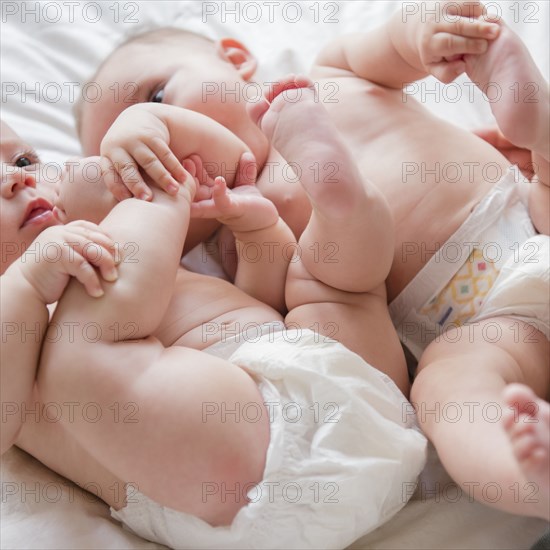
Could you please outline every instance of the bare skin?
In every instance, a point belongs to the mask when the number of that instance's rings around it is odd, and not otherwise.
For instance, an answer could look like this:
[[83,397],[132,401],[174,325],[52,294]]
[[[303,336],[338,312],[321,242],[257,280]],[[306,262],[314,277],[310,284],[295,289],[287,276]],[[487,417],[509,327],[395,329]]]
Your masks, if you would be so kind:
[[[369,34],[340,39],[322,51],[311,74],[320,83],[321,97],[363,173],[367,173],[389,203],[396,231],[392,268],[386,281],[388,300],[394,299],[465,219],[498,180],[484,177],[484,168],[490,165],[502,176],[508,169],[509,161],[490,144],[429,114],[420,104],[409,98],[404,102],[401,86],[427,75],[431,70],[417,46],[418,27],[411,20],[405,28],[397,16],[390,24]],[[505,408],[501,392],[510,383],[524,383],[540,398],[548,395],[548,340],[540,333],[533,335],[529,326],[519,323],[520,342],[514,342],[511,318],[492,319],[508,337],[495,344],[468,341],[431,343],[421,359],[411,399],[429,409],[452,402],[496,403]],[[530,502],[531,493],[509,440],[497,424],[476,419],[452,424],[426,420],[422,426],[436,446],[446,468],[460,484],[497,482],[503,489],[519,482],[520,498],[508,490],[498,502],[486,502],[509,512],[546,517],[547,502]],[[450,45],[459,43],[463,51],[451,49],[435,57],[433,70],[448,82],[469,67],[484,79],[508,78],[484,64],[492,56],[513,47],[516,37],[507,32],[489,39],[486,27],[473,23],[471,28],[462,19],[456,27],[442,29],[454,33]],[[166,102],[190,108],[190,91],[200,91],[200,83],[219,79],[233,85],[249,80],[254,72],[250,54],[245,48],[233,73],[212,62],[207,72],[190,57],[174,68],[177,47],[165,44],[167,66],[160,64],[154,78],[166,83]],[[264,141],[251,139],[254,125],[242,116],[242,104],[225,105],[214,97],[208,104],[194,102],[193,108],[207,110],[210,117],[224,116],[223,124],[252,147],[261,167],[268,159],[282,159]],[[158,62],[158,53],[136,45],[119,50],[97,76],[106,88],[116,79],[142,83],[142,78],[131,65],[138,49],[140,59]],[[265,187],[261,190],[270,197],[296,236],[305,228],[304,195],[299,186]],[[95,152],[107,126],[125,106],[105,103],[95,105],[104,122],[94,128],[93,108],[85,106],[82,124],[87,152]],[[520,121],[522,105],[511,103],[494,111],[505,137],[516,146],[536,145],[535,156],[547,160],[547,138],[528,143],[513,133],[515,125],[503,117],[519,108]],[[509,67],[528,82],[538,82],[543,106],[548,88],[521,53]],[[460,179],[451,183],[426,172],[453,163],[463,167]],[[532,200],[531,216],[541,231],[548,216],[547,208],[536,214],[535,207],[548,206],[548,201]],[[539,162],[539,183],[531,189],[547,194],[544,162]],[[403,255],[407,243],[418,244],[418,253]],[[541,136],[547,127],[543,117],[532,135]],[[473,66],[467,55],[477,55],[480,62]],[[495,457],[480,464],[479,455]],[[477,493],[472,496],[483,501],[483,496]],[[447,64],[451,74],[445,74]]]
[[533,483],[535,488],[540,491],[542,501],[549,502],[550,478],[550,407],[549,403],[537,397],[528,387],[520,385],[508,385],[503,394],[503,400],[508,406],[508,410],[503,419],[503,426],[511,442],[514,454],[523,474],[529,483]]
[[[173,198],[156,189],[152,203],[131,199],[118,204],[99,225],[121,244],[136,238],[136,220],[153,235],[139,240],[139,264],[119,264],[121,286],[107,285],[105,301],[90,301],[77,283],[70,284],[51,321],[58,323],[93,321],[103,328],[103,339],[92,344],[77,336],[77,341],[45,345],[36,388],[37,397],[42,402],[71,400],[97,403],[106,411],[111,401],[139,404],[140,421],[133,426],[124,423],[68,421],[52,426],[25,423],[16,443],[81,486],[93,480],[101,486],[103,499],[118,510],[125,504],[120,494],[109,488],[132,483],[159,503],[199,516],[214,525],[226,525],[246,502],[203,502],[200,491],[203,480],[243,484],[260,482],[268,439],[268,426],[264,423],[214,423],[207,431],[199,413],[201,401],[261,403],[261,395],[250,377],[241,368],[187,347],[193,343],[206,344],[193,329],[211,323],[278,321],[282,316],[225,282],[177,269],[183,237],[188,222],[192,196],[185,190]],[[313,176],[301,181],[313,204],[313,215],[299,242],[303,256],[291,264],[286,283],[287,323],[306,328],[318,323],[323,336],[325,320],[338,323],[338,339],[372,363],[378,363],[406,392],[408,383],[403,355],[387,311],[384,282],[391,259],[389,232],[378,235],[379,258],[386,269],[374,269],[355,252],[349,269],[325,270],[325,264],[315,260],[311,245],[331,239],[345,210],[351,231],[348,247],[356,252],[378,228],[365,222],[364,212],[372,209],[389,216],[387,207],[375,191],[369,195],[322,106],[314,101],[314,92],[306,86],[301,102],[287,102],[285,89],[297,87],[293,79],[280,89],[267,113],[260,114],[258,123],[291,159],[301,160],[304,149],[299,142],[286,140],[290,125],[301,126],[314,115],[320,130],[309,135],[309,142],[318,139],[342,164],[337,186],[320,186]],[[239,202],[234,194],[235,204],[217,202],[216,213],[227,207],[226,220],[239,237],[246,233],[233,209]],[[113,340],[111,323],[133,323],[138,329],[127,342]],[[88,186],[77,190],[79,198],[87,203],[100,188]],[[158,236],[169,230],[175,236],[169,247],[157,247]],[[367,327],[366,337],[353,330],[358,324]],[[235,455],[212,453],[221,446]],[[150,291],[143,297],[140,285],[147,285]],[[162,265],[162,276],[150,277]],[[58,442],[58,447],[46,442],[49,437]],[[350,253],[342,249],[343,263]],[[362,287],[348,286],[362,280]],[[220,334],[207,344],[222,340]],[[386,343],[382,350],[378,344],[381,339]],[[155,407],[159,402],[172,406]]]
[[[465,337],[455,345],[434,342],[426,350],[421,360],[411,396],[412,400],[427,407],[438,402],[440,406],[453,402],[497,403],[505,416],[509,408],[516,383],[524,384],[534,403],[544,412],[549,405],[540,398],[548,398],[550,379],[548,371],[549,343],[542,333],[535,331],[533,338],[513,338],[508,334],[494,344],[481,341],[471,342]],[[482,484],[497,483],[503,496],[493,503],[494,495],[488,495],[479,490],[473,497],[509,512],[550,518],[549,481],[527,460],[518,451],[508,423],[508,438],[495,423],[478,411],[473,419],[466,416],[458,423],[446,422],[444,418],[427,418],[421,425],[435,445],[448,471],[466,489],[472,479]],[[548,207],[547,162],[550,137],[543,121],[548,120],[548,86],[517,36],[502,24],[500,37],[484,54],[465,58],[468,75],[483,88],[488,82],[499,82],[508,93],[503,95],[503,101],[492,103],[493,113],[505,138],[515,145],[532,150],[539,177],[530,191],[531,215],[534,224],[541,230],[548,229]],[[534,84],[539,92],[536,102],[517,101],[510,90],[515,81],[520,90],[532,90],[526,83]],[[496,318],[484,322],[497,324],[509,333],[514,320],[505,318]],[[533,330],[524,323],[519,323],[521,333],[526,335]],[[495,459],[479,462],[479,455]],[[476,448],[467,445],[466,441],[476,441]],[[548,459],[541,458],[547,468]],[[545,420],[539,426],[544,431]],[[457,460],[458,448],[462,454]],[[538,442],[542,441],[539,436],[534,438]]]
[[[432,254],[409,256],[403,261],[402,248],[406,241],[425,244],[427,251],[435,250],[461,225],[466,217],[493,184],[482,179],[478,171],[470,182],[465,171],[463,179],[456,184],[434,183],[429,175],[423,182],[421,173],[414,175],[404,185],[399,159],[425,163],[428,169],[451,162],[464,166],[469,161],[481,168],[493,162],[504,170],[508,163],[498,152],[471,135],[429,115],[416,102],[403,102],[401,93],[382,88],[356,78],[340,78],[334,70],[317,67],[314,74],[326,84],[331,76],[341,85],[344,101],[328,106],[343,134],[350,140],[361,166],[370,166],[374,183],[384,182],[380,187],[393,208],[397,234],[394,262],[387,284],[389,296],[396,296]],[[494,344],[464,338],[456,343],[435,342],[428,346],[420,361],[410,400],[418,405],[421,425],[436,447],[443,463],[453,478],[461,484],[466,494],[505,511],[548,518],[548,485],[538,487],[535,495],[507,437],[497,425],[481,415],[481,407],[471,419],[463,406],[461,422],[446,422],[443,416],[421,414],[421,409],[432,410],[450,403],[498,403],[503,411],[506,407],[501,394],[507,384],[519,382],[532,388],[539,397],[547,397],[550,380],[547,367],[549,354],[548,341],[540,332],[531,339],[524,337],[517,342],[509,336]],[[548,201],[534,196],[547,196],[544,158],[548,159],[547,85],[517,37],[502,24],[500,36],[480,55],[464,55],[466,71],[482,87],[488,82],[501,82],[504,90],[512,78],[522,86],[524,82],[535,82],[539,91],[537,104],[515,102],[511,92],[495,105],[494,114],[505,137],[516,146],[532,148],[538,163],[539,183],[531,191],[531,215],[535,224],[544,232],[548,219]],[[360,70],[365,78],[392,85],[384,67],[360,66],[351,45],[335,52],[327,49],[320,59],[334,66]],[[418,78],[410,67],[421,67],[414,55],[407,58],[408,69],[404,67],[401,82]],[[489,483],[498,483],[503,496],[496,500],[479,489]],[[348,106],[359,92],[363,93],[364,107],[351,112]],[[510,334],[511,319],[491,319]],[[361,46],[367,51],[373,51],[376,39],[382,40],[381,35],[375,35],[370,49],[366,40]],[[520,323],[521,335],[532,333],[529,326]],[[471,482],[479,483],[473,495]],[[494,457],[480,462],[479,456]],[[531,126],[523,124],[526,119],[532,120]],[[379,162],[394,158],[393,162]]]
[[491,102],[491,108],[504,137],[516,147],[532,151],[532,168],[538,177],[532,182],[529,199],[530,214],[534,225],[540,233],[550,235],[550,219],[548,208],[550,201],[550,138],[546,122],[550,115],[550,99],[548,85],[522,41],[508,26],[501,25],[498,47],[491,47],[482,56],[466,56],[467,75],[483,89],[491,82],[498,82],[505,95],[501,101]]
[[[101,295],[101,279],[116,280],[116,269],[111,247],[115,244],[96,225],[86,222],[76,222],[62,227],[53,213],[53,201],[56,194],[53,183],[42,178],[42,164],[33,149],[2,121],[0,146],[1,176],[0,196],[2,252],[0,263],[2,301],[0,307],[6,339],[1,348],[0,386],[2,403],[28,403],[31,398],[41,347],[41,338],[22,338],[19,330],[31,325],[42,336],[48,326],[49,314],[47,305],[57,301],[62,294],[70,277],[75,277],[92,297]],[[2,453],[12,444],[20,429],[21,423],[19,415],[9,415],[3,420],[0,435],[0,449]],[[46,250],[55,250],[55,261],[51,261]],[[26,325],[30,314],[33,322]]]
[[[424,76],[420,69],[412,70],[395,51],[390,64],[385,56],[389,52],[379,45],[388,41],[385,28],[369,34],[339,39],[320,52],[310,76],[319,83],[319,100],[325,106],[350,149],[361,172],[366,174],[383,195],[390,206],[396,232],[393,263],[387,281],[388,301],[392,301],[435,252],[461,224],[474,207],[496,182],[482,180],[482,168],[492,161],[505,174],[509,166],[507,159],[485,141],[430,114],[422,105],[410,98],[404,103],[401,85]],[[163,55],[148,45],[132,44],[119,49],[94,78],[102,88],[108,89],[112,81],[137,83],[136,101],[151,101],[146,90],[164,88],[163,102],[201,112],[219,121],[247,144],[256,157],[260,173],[267,163],[273,176],[259,184],[259,190],[276,205],[281,216],[298,238],[311,214],[307,199],[299,185],[285,177],[286,159],[262,137],[257,137],[257,128],[245,114],[246,102],[241,98],[214,94],[203,97],[202,82],[226,82],[226,88],[243,87],[253,76],[256,61],[244,46],[239,45],[245,60],[231,70],[228,57],[220,57],[210,50],[196,52],[199,59],[210,59],[208,66],[189,55],[183,60],[179,54],[181,45],[173,40],[162,45]],[[108,93],[97,104],[84,104],[81,129],[84,154],[98,154],[100,141],[111,123],[130,104],[113,102]],[[433,176],[423,176],[422,167],[433,170],[437,162],[443,167],[452,161],[463,167],[461,179],[451,184]],[[348,50],[354,48],[356,57],[369,51],[369,74],[363,75],[357,66],[350,66]],[[425,242],[424,251],[402,257],[405,244]],[[142,66],[156,66],[155,72],[144,75],[132,61],[137,58],[144,61]],[[385,79],[388,65],[396,68],[392,80]],[[403,173],[407,168],[419,167],[417,174]],[[472,176],[468,169],[469,163],[477,163]],[[401,66],[407,67],[408,74],[400,75]],[[302,173],[311,169],[303,165]]]

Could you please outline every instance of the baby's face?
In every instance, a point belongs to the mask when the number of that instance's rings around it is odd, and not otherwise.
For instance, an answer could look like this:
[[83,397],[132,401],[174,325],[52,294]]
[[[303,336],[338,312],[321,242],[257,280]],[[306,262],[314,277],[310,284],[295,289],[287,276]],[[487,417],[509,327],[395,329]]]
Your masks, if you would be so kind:
[[2,252],[0,262],[1,274],[21,255],[44,229],[59,223],[53,213],[53,205],[56,194],[56,182],[47,180],[47,175],[42,169],[39,158],[32,148],[26,143],[5,123],[1,121],[0,132],[0,149],[1,171],[0,224]]
[[242,78],[250,78],[255,67],[254,58],[236,42],[228,40],[217,46],[209,43],[192,48],[186,40],[171,36],[154,43],[131,43],[120,48],[104,65],[95,79],[96,85],[101,92],[101,99],[95,103],[85,102],[82,109],[81,130],[83,150],[86,155],[98,154],[101,141],[107,130],[122,111],[136,102],[160,102],[189,109],[210,117],[229,129],[247,144],[256,157],[259,166],[263,166],[269,150],[267,139],[246,113],[246,82]]

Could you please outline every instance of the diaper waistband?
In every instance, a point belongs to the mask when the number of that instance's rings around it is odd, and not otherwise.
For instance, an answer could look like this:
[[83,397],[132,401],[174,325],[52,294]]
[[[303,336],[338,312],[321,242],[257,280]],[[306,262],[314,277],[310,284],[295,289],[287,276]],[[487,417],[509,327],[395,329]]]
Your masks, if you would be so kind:
[[513,207],[520,209],[526,213],[526,227],[522,229],[526,239],[533,235],[535,231],[528,217],[527,207],[522,199],[524,185],[530,185],[516,166],[511,166],[505,175],[489,192],[481,201],[458,229],[434,255],[414,278],[396,298],[388,305],[393,324],[397,327],[403,322],[411,308],[426,302],[445,287],[448,282],[467,260],[472,251],[472,245],[485,231],[498,222],[504,211]]

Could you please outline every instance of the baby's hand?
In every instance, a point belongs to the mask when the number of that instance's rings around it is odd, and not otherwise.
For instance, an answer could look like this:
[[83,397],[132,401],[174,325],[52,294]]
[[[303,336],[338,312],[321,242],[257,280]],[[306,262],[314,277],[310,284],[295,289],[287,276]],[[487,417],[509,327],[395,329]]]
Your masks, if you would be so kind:
[[502,133],[498,127],[490,127],[478,129],[473,131],[476,135],[489,143],[503,155],[507,158],[510,164],[516,164],[524,176],[530,180],[532,179],[535,173],[534,170],[535,166],[533,162],[532,151],[518,147],[511,143]]
[[55,226],[45,229],[35,240],[18,261],[17,265],[25,278],[34,288],[47,305],[58,301],[72,276],[81,282],[90,296],[99,297],[104,294],[98,274],[93,267],[97,267],[104,281],[114,282],[118,277],[115,258],[115,243],[95,224],[85,221],[77,221],[68,224]]
[[484,6],[479,2],[471,1],[469,2],[435,2],[439,13],[433,14],[428,9],[423,17],[429,16],[419,27],[418,43],[420,59],[425,70],[444,83],[450,83],[466,70],[463,56],[469,54],[482,54],[486,52],[490,41],[494,40],[499,34],[500,26],[484,12]]
[[186,174],[184,168],[170,148],[170,134],[164,122],[152,112],[141,105],[135,105],[122,112],[110,128],[102,141],[100,149],[102,173],[106,186],[118,200],[135,197],[147,200],[152,199],[152,192],[141,175],[140,168],[161,188],[172,195],[178,194],[179,184],[185,182]]
[[[195,201],[191,206],[191,217],[196,218],[215,218],[234,232],[243,232],[259,230],[272,226],[278,221],[279,216],[275,205],[261,194],[255,186],[256,173],[255,160],[249,153],[245,153],[241,161],[241,166],[236,178],[235,184],[232,190],[228,189],[225,179],[220,176],[213,179],[202,169],[202,163],[196,155],[192,159],[196,166],[196,178],[198,189]],[[242,169],[243,164],[248,165],[248,169]],[[184,163],[187,167],[188,158]]]

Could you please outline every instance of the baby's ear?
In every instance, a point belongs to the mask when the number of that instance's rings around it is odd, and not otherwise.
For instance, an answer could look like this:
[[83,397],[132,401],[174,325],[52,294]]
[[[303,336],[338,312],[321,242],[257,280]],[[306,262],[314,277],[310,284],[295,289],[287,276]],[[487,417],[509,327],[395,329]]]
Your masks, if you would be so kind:
[[218,41],[217,46],[217,50],[220,57],[233,65],[243,79],[248,82],[255,73],[257,67],[257,63],[256,59],[250,51],[240,42],[231,38],[223,38]]

